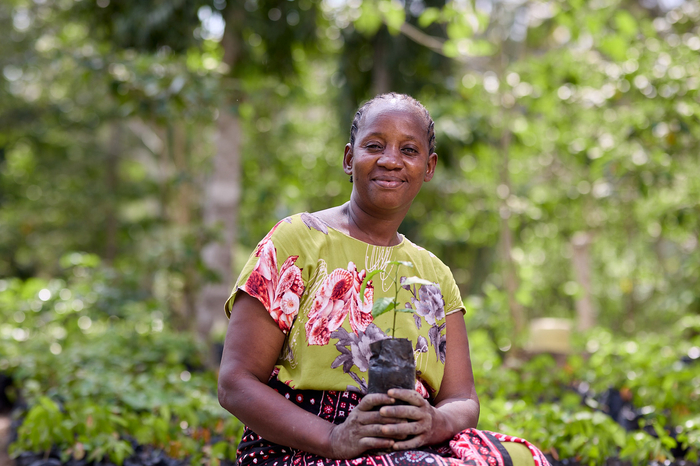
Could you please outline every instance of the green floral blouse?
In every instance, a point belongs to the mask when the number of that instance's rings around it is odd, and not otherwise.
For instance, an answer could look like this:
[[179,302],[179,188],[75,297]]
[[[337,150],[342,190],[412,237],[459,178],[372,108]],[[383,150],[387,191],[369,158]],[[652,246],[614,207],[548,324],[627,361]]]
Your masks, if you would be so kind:
[[[240,289],[261,302],[287,337],[275,368],[279,380],[296,389],[366,391],[371,342],[390,337],[394,313],[389,312],[373,320],[371,313],[374,300],[384,297],[395,297],[394,279],[397,265],[386,265],[391,261],[409,261],[414,267],[399,265],[398,277],[417,276],[433,284],[399,286],[398,299],[401,307],[413,309],[413,313],[397,313],[395,336],[410,339],[414,347],[417,373],[416,388],[425,398],[433,398],[439,390],[445,364],[445,316],[453,312],[465,312],[459,292],[449,268],[430,252],[414,244],[404,237],[399,245],[389,247],[375,246],[355,239],[330,227],[313,214],[303,213],[282,219],[258,245],[246,264],[225,306],[227,316]],[[368,273],[378,269],[386,270],[374,275],[364,291],[364,299],[360,298],[361,285]]]

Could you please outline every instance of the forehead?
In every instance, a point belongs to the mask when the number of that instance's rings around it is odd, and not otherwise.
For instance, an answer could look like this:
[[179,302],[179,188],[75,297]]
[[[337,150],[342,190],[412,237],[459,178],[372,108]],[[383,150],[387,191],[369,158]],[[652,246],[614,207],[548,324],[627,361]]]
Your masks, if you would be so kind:
[[428,124],[422,112],[417,108],[409,103],[395,99],[389,100],[378,100],[365,110],[358,129],[360,134],[368,134],[393,130],[398,131],[422,139],[427,139]]

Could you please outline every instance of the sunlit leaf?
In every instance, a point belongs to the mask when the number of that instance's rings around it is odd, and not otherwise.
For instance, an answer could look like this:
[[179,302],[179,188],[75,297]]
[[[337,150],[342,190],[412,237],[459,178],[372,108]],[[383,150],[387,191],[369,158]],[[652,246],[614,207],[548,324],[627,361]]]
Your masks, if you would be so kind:
[[389,311],[393,310],[396,303],[393,297],[382,297],[374,302],[372,309],[372,317],[376,318],[384,314]]
[[410,276],[412,277],[407,277],[401,281],[401,285],[403,286],[407,286],[416,284],[425,285],[434,285],[433,282],[414,276]]
[[453,58],[459,56],[460,54],[458,47],[456,42],[452,40],[448,40],[444,42],[443,47],[443,53],[448,57]]
[[462,16],[456,21],[450,22],[447,26],[447,33],[449,38],[453,40],[457,40],[472,37],[473,31],[470,25],[466,22]]
[[389,261],[388,263],[387,261],[387,266],[390,265],[402,265],[408,267],[414,267],[413,263],[408,261]]
[[623,9],[619,9],[615,14],[615,24],[618,30],[627,37],[631,37],[637,34],[638,29],[636,20],[629,12]]
[[388,29],[391,34],[395,35],[399,34],[401,27],[407,18],[402,4],[395,0],[380,0],[379,8],[382,13]]
[[358,32],[367,36],[373,36],[382,24],[382,18],[381,13],[377,8],[373,2],[367,1],[363,1],[361,7],[361,13],[358,19],[353,23]]
[[425,28],[429,26],[436,21],[438,21],[441,15],[439,9],[434,7],[427,7],[421,14],[419,18],[418,23],[420,27]]
[[628,44],[626,40],[623,37],[615,35],[617,36],[608,36],[602,39],[600,47],[602,52],[606,53],[608,55],[612,58],[617,61],[622,61],[626,59]]

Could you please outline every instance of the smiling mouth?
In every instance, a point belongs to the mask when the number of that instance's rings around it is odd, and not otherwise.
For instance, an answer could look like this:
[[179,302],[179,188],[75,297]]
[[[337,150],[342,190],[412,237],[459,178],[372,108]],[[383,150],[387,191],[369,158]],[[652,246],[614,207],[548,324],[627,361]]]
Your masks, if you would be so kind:
[[395,188],[400,186],[403,184],[403,180],[398,179],[394,178],[375,178],[373,181],[380,186],[386,188]]

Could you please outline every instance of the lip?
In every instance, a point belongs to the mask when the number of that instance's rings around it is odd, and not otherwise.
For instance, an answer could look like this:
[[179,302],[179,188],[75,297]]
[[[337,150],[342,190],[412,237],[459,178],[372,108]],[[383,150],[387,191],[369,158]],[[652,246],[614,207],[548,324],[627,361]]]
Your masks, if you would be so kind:
[[377,177],[371,180],[380,186],[389,189],[396,188],[402,185],[405,182],[401,179],[396,177],[380,176],[382,177]]

